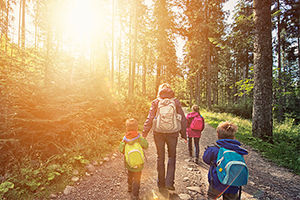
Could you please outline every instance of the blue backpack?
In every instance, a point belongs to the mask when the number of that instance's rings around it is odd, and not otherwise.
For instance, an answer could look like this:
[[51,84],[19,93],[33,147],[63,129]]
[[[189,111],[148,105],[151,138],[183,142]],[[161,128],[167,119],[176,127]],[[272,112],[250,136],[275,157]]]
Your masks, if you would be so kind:
[[218,178],[221,183],[225,185],[236,186],[241,186],[246,185],[248,181],[249,173],[248,168],[242,155],[234,151],[218,146],[219,150],[217,158],[217,162],[216,169]]

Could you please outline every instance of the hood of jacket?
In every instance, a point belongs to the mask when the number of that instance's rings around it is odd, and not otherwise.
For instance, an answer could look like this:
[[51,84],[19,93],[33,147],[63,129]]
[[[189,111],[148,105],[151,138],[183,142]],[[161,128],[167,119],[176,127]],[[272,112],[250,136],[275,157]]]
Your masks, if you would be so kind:
[[[125,143],[131,143],[129,144],[133,143],[140,138],[141,135],[138,133],[137,132],[138,135],[136,137],[132,138],[131,137],[127,138],[128,137],[127,132],[123,139]],[[132,134],[129,135],[132,136]]]
[[[199,115],[199,113],[194,111],[190,113],[187,115],[190,117],[195,117]],[[200,114],[200,116],[201,116],[201,115]]]
[[248,153],[248,151],[247,150],[240,147],[241,143],[239,141],[230,139],[219,139],[221,140],[217,140],[217,144],[222,147],[227,149],[235,151],[240,154],[243,155],[247,155]]
[[166,88],[162,89],[159,93],[159,95],[162,99],[167,98],[174,98],[175,96],[175,95],[174,91],[168,88]]

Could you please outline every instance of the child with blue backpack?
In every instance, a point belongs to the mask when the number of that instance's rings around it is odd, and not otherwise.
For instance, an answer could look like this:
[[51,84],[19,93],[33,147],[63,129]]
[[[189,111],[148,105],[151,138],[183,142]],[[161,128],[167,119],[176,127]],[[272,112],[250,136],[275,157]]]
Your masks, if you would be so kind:
[[[240,199],[241,191],[238,195],[239,187],[240,189],[242,185],[246,185],[248,180],[248,169],[244,161],[243,156],[248,154],[247,150],[240,147],[240,142],[235,139],[235,134],[238,128],[237,125],[230,122],[221,122],[218,126],[216,131],[217,131],[218,140],[216,142],[217,144],[208,146],[205,151],[203,155],[203,160],[206,164],[210,165],[208,176],[209,185],[208,194],[208,199],[216,199],[222,195],[224,200],[236,200]],[[225,157],[227,156],[231,158]]]
[[[186,131],[188,138],[188,147],[190,159],[190,161],[193,161],[198,164],[199,160],[200,147],[199,146],[201,135],[201,133],[205,127],[205,122],[203,116],[200,114],[199,107],[198,105],[193,105],[192,108],[192,112],[188,113],[186,118],[187,120],[187,127]],[[195,159],[193,158],[192,145],[194,139],[195,156]]]
[[136,119],[132,118],[126,121],[126,126],[127,132],[124,137],[119,146],[119,151],[125,155],[124,158],[125,167],[127,168],[128,182],[128,192],[132,192],[133,198],[135,200],[139,199],[139,194],[141,174],[142,170],[144,166],[144,154],[143,149],[147,149],[148,148],[148,144],[147,140],[142,137],[137,131],[138,131],[138,123]]

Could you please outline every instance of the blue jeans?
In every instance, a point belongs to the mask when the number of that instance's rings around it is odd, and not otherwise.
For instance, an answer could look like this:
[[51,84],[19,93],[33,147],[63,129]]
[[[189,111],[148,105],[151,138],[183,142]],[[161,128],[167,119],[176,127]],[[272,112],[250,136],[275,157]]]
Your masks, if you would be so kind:
[[139,195],[140,186],[141,172],[143,171],[137,172],[133,172],[129,170],[128,169],[128,174],[127,172],[128,178],[128,188],[132,188],[132,192],[134,197],[138,197]]
[[[157,167],[158,177],[157,184],[159,188],[163,188],[167,186],[173,186],[175,177],[175,173],[176,155],[176,149],[178,138],[178,137],[169,136],[168,133],[164,134],[157,133],[159,134],[154,134],[154,139],[157,151]],[[167,174],[165,176],[165,144],[167,144],[168,156]]]
[[199,144],[200,138],[194,138],[196,137],[192,138],[194,137],[188,137],[188,145],[189,155],[192,156],[192,139],[194,139],[195,156],[198,160],[199,158],[199,152],[200,154]]

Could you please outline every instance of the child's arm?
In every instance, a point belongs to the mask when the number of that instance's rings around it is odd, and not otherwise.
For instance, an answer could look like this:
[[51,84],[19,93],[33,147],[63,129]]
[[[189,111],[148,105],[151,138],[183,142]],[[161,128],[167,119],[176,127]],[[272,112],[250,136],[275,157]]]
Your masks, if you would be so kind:
[[124,140],[122,140],[119,145],[119,150],[123,155],[124,153],[125,148],[125,144]]
[[148,147],[148,143],[146,139],[141,136],[140,137],[140,145],[141,145],[143,149],[147,149]]
[[191,122],[190,118],[191,120],[190,115],[187,115],[186,120],[187,118],[187,127],[186,125],[187,129],[190,127]]
[[213,160],[213,156],[214,156],[213,152],[214,148],[213,150],[214,147],[208,147],[204,152],[203,156],[203,160],[206,164],[210,165],[212,160]]

